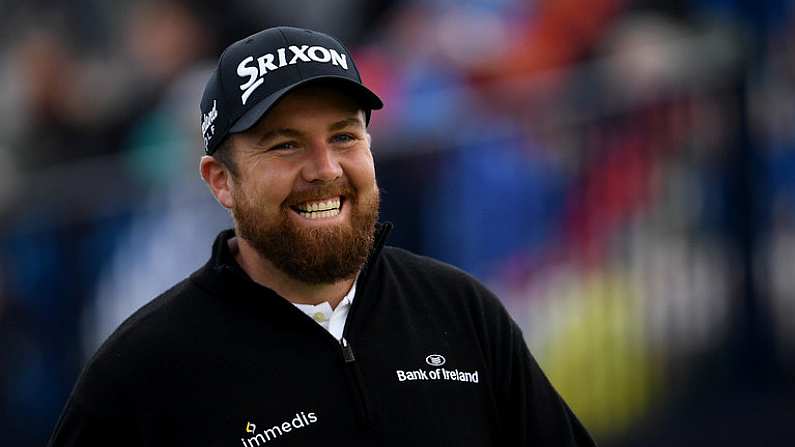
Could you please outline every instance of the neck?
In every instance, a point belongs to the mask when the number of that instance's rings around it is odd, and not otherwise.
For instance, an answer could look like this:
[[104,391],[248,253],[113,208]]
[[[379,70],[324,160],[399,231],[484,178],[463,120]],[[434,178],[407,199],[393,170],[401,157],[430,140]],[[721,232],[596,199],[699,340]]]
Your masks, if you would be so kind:
[[269,260],[264,257],[245,240],[238,237],[229,240],[230,249],[239,265],[249,276],[255,282],[271,289],[289,301],[299,304],[311,304],[316,305],[327,301],[334,309],[353,286],[353,278],[326,284],[310,284],[294,279],[273,265]]

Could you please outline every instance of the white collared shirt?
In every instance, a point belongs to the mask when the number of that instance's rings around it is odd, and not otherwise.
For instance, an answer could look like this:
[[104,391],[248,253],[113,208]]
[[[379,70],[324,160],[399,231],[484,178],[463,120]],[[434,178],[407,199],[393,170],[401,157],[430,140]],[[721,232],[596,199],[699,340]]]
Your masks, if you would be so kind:
[[292,303],[299,309],[304,312],[307,316],[315,321],[328,331],[339,340],[341,339],[346,319],[353,301],[356,289],[356,279],[348,292],[339,303],[335,309],[332,309],[330,305],[327,301],[316,305]]

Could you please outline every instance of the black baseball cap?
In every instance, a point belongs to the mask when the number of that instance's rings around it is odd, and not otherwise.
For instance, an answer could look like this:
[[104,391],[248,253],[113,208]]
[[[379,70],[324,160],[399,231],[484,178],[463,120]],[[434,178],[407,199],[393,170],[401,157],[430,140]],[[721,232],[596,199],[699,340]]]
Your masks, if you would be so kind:
[[357,99],[365,112],[368,124],[371,110],[383,108],[383,103],[378,96],[362,84],[362,80],[349,52],[337,39],[322,33],[305,29],[281,26],[264,30],[231,44],[222,54],[217,67],[206,84],[201,101],[201,126],[206,154],[212,154],[229,133],[242,132],[252,127],[283,96],[300,85],[319,80],[326,80]]

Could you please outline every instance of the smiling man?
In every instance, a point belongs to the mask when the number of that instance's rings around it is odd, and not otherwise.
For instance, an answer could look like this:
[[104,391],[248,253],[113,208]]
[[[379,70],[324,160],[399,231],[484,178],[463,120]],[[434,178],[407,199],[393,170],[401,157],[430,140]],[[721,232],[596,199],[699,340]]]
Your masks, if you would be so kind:
[[[333,81],[315,79],[292,90],[270,109],[266,118],[244,132],[230,135],[227,142],[218,150],[229,154],[202,157],[201,173],[219,202],[231,211],[236,225],[236,261],[254,281],[267,286],[294,303],[317,304],[328,301],[333,308],[351,288],[353,280],[372,250],[379,203],[369,136],[366,130],[366,117],[358,101]],[[381,106],[374,95],[372,106]]]
[[200,172],[216,200],[231,213],[235,227],[218,235],[206,265],[135,313],[106,341],[82,373],[52,437],[52,446],[115,445],[258,445],[433,446],[593,446],[590,436],[553,388],[528,351],[520,331],[493,294],[468,275],[448,265],[383,244],[391,225],[378,223],[379,195],[367,126],[372,110],[382,108],[382,101],[363,85],[349,52],[333,37],[307,30],[281,26],[263,31],[227,47],[207,85],[201,103],[205,155],[200,160]]

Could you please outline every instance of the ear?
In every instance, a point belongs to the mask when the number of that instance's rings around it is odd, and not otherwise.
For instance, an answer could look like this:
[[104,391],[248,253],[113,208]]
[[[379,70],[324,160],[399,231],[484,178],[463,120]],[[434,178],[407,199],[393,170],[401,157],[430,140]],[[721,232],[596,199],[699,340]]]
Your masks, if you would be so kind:
[[233,183],[231,175],[223,164],[210,155],[204,155],[200,161],[200,174],[202,178],[207,184],[217,201],[225,208],[230,209],[234,206],[234,202],[232,193]]

